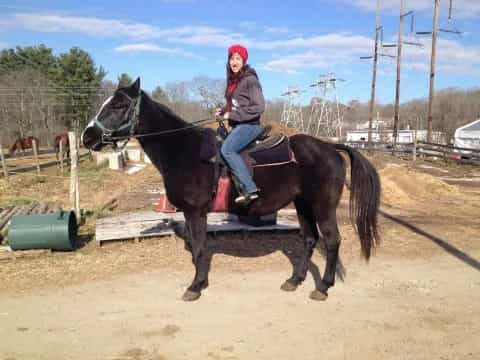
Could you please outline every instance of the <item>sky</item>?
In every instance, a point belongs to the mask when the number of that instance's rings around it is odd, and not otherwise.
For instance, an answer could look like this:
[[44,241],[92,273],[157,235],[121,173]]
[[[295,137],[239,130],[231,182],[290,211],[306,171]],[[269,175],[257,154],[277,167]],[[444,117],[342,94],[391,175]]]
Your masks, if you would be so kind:
[[[97,66],[103,66],[108,72],[107,79],[114,80],[122,73],[141,78],[142,88],[150,90],[174,81],[188,81],[199,75],[223,79],[225,75],[226,53],[228,45],[239,43],[245,45],[249,51],[249,63],[257,70],[266,98],[270,100],[278,98],[291,86],[304,90],[299,101],[306,102],[315,95],[315,88],[310,87],[322,74],[335,73],[336,77],[347,80],[338,84],[338,99],[343,102],[358,100],[364,102],[370,99],[372,75],[372,60],[361,60],[360,56],[372,55],[374,46],[376,0],[242,0],[159,0],[155,1],[135,0],[30,1],[26,0],[0,1],[0,48],[44,44],[59,54],[75,46],[90,52]],[[463,32],[462,36],[441,32],[438,41],[435,86],[437,90],[450,87],[465,88],[478,87],[480,82],[480,0],[453,0],[452,20],[448,20],[449,0],[441,0],[439,23],[441,28],[457,29]],[[431,43],[431,36],[414,36],[415,31],[432,31],[434,0],[405,0],[405,12],[414,10],[414,32],[411,31],[411,17],[405,17],[404,34],[406,41],[422,43],[423,47],[403,45],[400,98],[402,102],[428,96]],[[393,103],[395,95],[396,60],[382,56],[379,63],[377,85],[377,100],[381,103]],[[383,27],[383,43],[395,43],[397,38],[400,0],[381,0],[380,22]],[[396,55],[396,48],[382,48],[381,53]]]

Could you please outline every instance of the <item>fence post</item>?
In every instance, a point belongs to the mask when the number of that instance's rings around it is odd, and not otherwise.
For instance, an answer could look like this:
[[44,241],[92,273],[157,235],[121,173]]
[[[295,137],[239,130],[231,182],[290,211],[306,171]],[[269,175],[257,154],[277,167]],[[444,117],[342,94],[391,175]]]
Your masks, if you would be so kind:
[[417,156],[417,139],[415,135],[414,139],[413,148],[413,153],[412,158],[413,164],[415,164]]
[[40,168],[38,156],[38,145],[35,139],[32,140],[32,145],[35,161],[37,170],[37,174],[40,175]]
[[59,142],[59,151],[58,155],[60,160],[60,166],[62,174],[63,174],[64,169],[63,158],[63,153],[64,149],[63,148],[63,140],[62,138]]
[[0,155],[3,171],[5,179],[8,180],[8,171],[5,160],[3,152],[2,144],[0,142]]
[[71,172],[70,181],[70,198],[71,206],[75,211],[78,223],[80,223],[81,218],[79,198],[79,189],[78,166],[78,153],[76,133],[72,132],[68,132],[70,149]]

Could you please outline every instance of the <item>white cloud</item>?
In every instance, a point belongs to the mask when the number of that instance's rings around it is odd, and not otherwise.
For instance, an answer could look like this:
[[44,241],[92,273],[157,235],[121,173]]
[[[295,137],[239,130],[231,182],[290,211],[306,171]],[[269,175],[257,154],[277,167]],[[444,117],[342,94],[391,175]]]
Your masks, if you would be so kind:
[[45,14],[23,13],[18,13],[13,15],[12,23],[17,27],[39,32],[77,32],[87,34],[92,36],[111,37],[127,37],[141,39],[151,38],[161,36],[160,31],[156,28],[147,24],[135,23],[117,20],[112,20],[89,17],[81,17],[67,16],[59,14]]
[[241,34],[235,33],[227,33],[226,31],[219,29],[218,31],[206,33],[198,32],[184,36],[171,36],[166,38],[167,41],[174,43],[178,43],[192,45],[212,46],[219,47],[226,47],[234,43],[241,43],[247,46],[253,42],[249,39]]
[[[455,0],[453,3],[453,17],[466,18],[480,17],[480,1],[476,0]],[[408,10],[412,10],[428,12],[433,12],[433,0],[407,0],[405,8]],[[368,11],[376,11],[376,0],[341,0],[345,3],[348,3]],[[381,0],[381,6],[382,12],[385,11],[391,14],[395,14],[399,13],[399,0]],[[448,14],[449,1],[445,0],[440,2],[440,8],[441,14]]]
[[124,37],[141,40],[154,39],[162,39],[169,36],[176,36],[213,34],[226,31],[222,29],[206,26],[185,26],[168,29],[162,29],[158,27],[147,24],[111,19],[106,19],[91,17],[78,17],[55,13],[17,13],[8,18],[0,18],[0,27],[14,27],[39,32],[70,32],[81,33],[92,36],[109,37]]
[[[176,47],[175,44],[184,44],[205,47],[220,47],[225,48],[233,43],[241,43],[252,49],[277,52],[272,60],[264,65],[264,69],[271,71],[299,72],[303,69],[325,67],[340,64],[357,62],[359,56],[371,54],[373,47],[373,40],[368,37],[346,33],[333,33],[308,37],[300,36],[281,36],[289,29],[281,27],[268,27],[249,21],[240,22],[240,27],[247,29],[263,29],[277,34],[275,40],[258,40],[258,32],[247,35],[222,28],[209,26],[181,26],[165,29],[148,24],[115,19],[71,16],[58,13],[30,13],[24,12],[6,16],[0,16],[0,29],[24,29],[39,32],[79,33],[97,37],[120,38],[137,41],[132,44],[128,44],[117,47],[115,51],[121,53],[148,51],[194,58],[202,58],[195,54]],[[454,72],[455,67],[465,73],[479,73],[474,69],[480,66],[480,47],[466,46],[455,40],[440,39],[438,43],[438,69],[447,72]],[[425,38],[426,47],[422,49],[405,46],[405,65],[407,69],[422,71],[428,66],[430,53],[429,40]],[[359,0],[343,0],[367,10],[373,9],[375,1]],[[410,0],[419,9],[430,7],[430,1],[419,0],[414,3]],[[384,6],[393,10],[398,4],[398,0],[384,0]],[[469,3],[473,14],[480,8],[480,1]],[[163,47],[154,43],[147,42],[152,40],[170,43],[173,47]],[[459,9],[461,0],[456,5]]]
[[124,53],[153,52],[166,54],[173,55],[177,55],[189,58],[199,59],[200,60],[204,60],[205,58],[190,52],[184,50],[179,48],[167,48],[161,47],[155,44],[149,43],[138,43],[134,44],[127,44],[116,47],[113,51],[120,53]]
[[298,37],[284,40],[268,41],[256,41],[251,44],[251,47],[265,50],[278,49],[306,48],[323,49],[336,49],[340,50],[346,48],[346,50],[351,52],[370,51],[373,49],[373,40],[364,36],[334,33],[324,35],[309,37]]
[[302,54],[297,54],[286,56],[284,56],[269,62],[263,66],[263,70],[274,72],[278,72],[292,74],[296,74],[300,72],[300,70],[307,68],[319,68],[328,66],[328,63],[324,57],[314,52],[310,51]]
[[359,61],[359,56],[370,53],[373,48],[373,40],[362,36],[343,34],[332,34],[307,38],[298,38],[282,41],[256,43],[254,46],[260,49],[305,49],[306,52],[287,55],[276,55],[276,58],[264,65],[263,68],[268,71],[279,72],[285,72],[293,74],[306,69],[319,68],[327,68],[333,65],[350,63]]
[[[475,75],[479,73],[477,69],[480,65],[480,47],[465,46],[459,42],[454,40],[438,39],[436,59],[437,71],[453,74],[458,73]],[[406,68],[423,72],[430,70],[431,41],[424,41],[425,46],[423,48],[407,46],[403,46],[405,63]]]

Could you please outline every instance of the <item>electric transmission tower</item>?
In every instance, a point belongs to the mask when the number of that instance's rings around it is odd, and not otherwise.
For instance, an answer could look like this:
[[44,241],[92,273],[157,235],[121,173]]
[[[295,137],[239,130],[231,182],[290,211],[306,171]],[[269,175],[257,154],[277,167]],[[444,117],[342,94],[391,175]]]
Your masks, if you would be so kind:
[[309,86],[316,88],[316,96],[313,97],[311,101],[311,110],[309,119],[306,128],[307,132],[314,136],[335,137],[342,137],[342,129],[343,115],[340,110],[340,106],[338,102],[338,95],[337,82],[344,82],[345,80],[336,77],[334,73],[329,73],[320,76],[320,79]]
[[282,93],[281,96],[285,96],[287,99],[284,103],[281,119],[281,123],[285,126],[290,127],[297,129],[301,131],[305,131],[302,112],[302,107],[299,100],[300,95],[305,91],[300,90],[297,86],[289,86],[286,92]]

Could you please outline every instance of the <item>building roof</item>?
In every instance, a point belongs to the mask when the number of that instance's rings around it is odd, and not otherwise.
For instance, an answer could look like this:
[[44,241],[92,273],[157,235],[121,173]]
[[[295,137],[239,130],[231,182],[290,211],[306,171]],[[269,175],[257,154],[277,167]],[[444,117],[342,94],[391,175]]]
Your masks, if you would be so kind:
[[461,127],[460,127],[455,131],[463,131],[461,132],[470,131],[480,131],[480,119],[478,119]]

